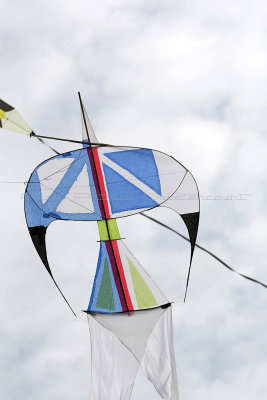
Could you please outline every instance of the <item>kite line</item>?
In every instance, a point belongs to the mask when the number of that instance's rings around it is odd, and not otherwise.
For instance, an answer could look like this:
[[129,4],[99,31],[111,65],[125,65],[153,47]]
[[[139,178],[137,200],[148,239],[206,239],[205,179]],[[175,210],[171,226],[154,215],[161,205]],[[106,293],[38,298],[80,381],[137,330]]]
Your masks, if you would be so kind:
[[[51,150],[57,155],[61,154],[56,149],[51,146],[43,139],[47,139],[67,142],[79,144],[84,144],[84,142],[77,140],[62,138],[48,136],[38,135],[32,131],[28,124],[23,120],[18,122],[12,121],[12,123],[18,128],[17,132],[21,132],[21,129],[25,131],[30,137],[34,137],[39,140],[42,144],[46,146]],[[194,243],[196,247],[208,254],[225,267],[229,270],[250,281],[258,284],[267,289],[267,285],[251,277],[241,273],[237,271],[224,261],[215,254],[197,243]],[[166,224],[142,212],[140,214],[155,223],[171,231],[190,243],[190,239],[180,233]],[[2,110],[3,115],[0,116],[2,118],[5,113],[3,110],[7,112],[11,111],[16,113],[17,111],[12,107],[7,104],[0,99],[0,105]],[[124,147],[122,146],[116,146],[111,144],[95,142],[91,141],[91,145],[98,147]],[[8,181],[0,181],[0,183],[22,183],[26,184],[28,182]],[[11,128],[7,126],[3,126],[3,123],[0,118],[0,127],[2,127],[10,130]],[[86,130],[88,135],[87,127],[84,114],[83,117]],[[84,113],[79,93],[80,104],[81,104],[82,111],[83,115]],[[9,119],[7,116],[5,124],[7,124]],[[68,304],[71,309],[69,304],[65,298],[64,299]],[[56,284],[57,288],[59,286]],[[75,315],[73,309],[72,311]]]
[[[215,259],[224,266],[228,269],[235,273],[244,278],[260,285],[264,287],[265,288],[267,288],[267,285],[253,278],[243,274],[237,271],[230,266],[220,258],[210,251],[197,243],[195,243],[195,246],[201,250],[205,252]],[[150,220],[171,231],[190,243],[190,240],[185,236],[169,226],[158,220],[152,217],[145,214],[145,213],[141,212],[140,214]]]

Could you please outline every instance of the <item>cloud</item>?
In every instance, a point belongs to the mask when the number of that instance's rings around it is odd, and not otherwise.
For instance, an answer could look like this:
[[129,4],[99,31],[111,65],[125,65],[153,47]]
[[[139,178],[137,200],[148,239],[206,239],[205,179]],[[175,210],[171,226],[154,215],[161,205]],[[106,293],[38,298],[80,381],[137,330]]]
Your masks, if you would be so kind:
[[[266,94],[267,69],[266,46],[266,3],[247,0],[226,4],[221,0],[143,2],[79,0],[75,2],[58,0],[43,2],[1,2],[1,96],[19,109],[36,132],[75,139],[80,138],[80,114],[77,93],[80,89],[97,135],[101,141],[155,148],[167,152],[186,165],[197,179],[202,197],[199,241],[239,270],[267,282],[265,254],[266,221],[265,208],[267,99]],[[18,181],[22,184],[1,184],[1,262],[0,277],[1,319],[0,334],[1,372],[0,397],[16,399],[82,399],[89,395],[90,367],[89,335],[85,317],[81,313],[75,322],[41,264],[29,238],[24,219],[23,204],[24,183],[35,166],[53,154],[38,142],[20,135],[1,131],[0,162],[0,180]],[[180,385],[181,399],[225,398],[262,400],[266,398],[266,363],[264,350],[266,346],[266,296],[264,289],[235,276],[200,251],[195,252],[187,304],[174,305],[174,335]],[[76,309],[86,308],[97,260],[98,234],[95,224],[57,222],[48,229],[48,249],[51,265],[59,282]],[[183,296],[189,256],[188,243],[137,216],[119,221],[119,226],[128,246],[171,300],[180,301]],[[140,373],[132,398],[147,397],[157,399],[158,395]],[[164,210],[152,213],[185,233],[184,225],[173,213]],[[75,148],[67,144],[52,143],[60,152]]]

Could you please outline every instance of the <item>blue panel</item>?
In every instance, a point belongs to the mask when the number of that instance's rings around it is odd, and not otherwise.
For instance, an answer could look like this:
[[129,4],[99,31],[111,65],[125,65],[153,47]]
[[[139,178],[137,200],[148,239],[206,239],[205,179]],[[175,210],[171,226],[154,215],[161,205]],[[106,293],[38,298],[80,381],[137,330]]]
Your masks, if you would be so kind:
[[122,212],[123,211],[139,209],[144,208],[150,208],[154,207],[158,205],[154,200],[137,187],[131,183],[118,173],[105,164],[103,162],[103,167],[111,207],[112,213]]
[[[26,190],[25,197],[25,211],[28,227],[39,226],[48,226],[54,219],[77,220],[98,220],[102,219],[100,211],[91,169],[90,164],[86,148],[81,150],[77,150],[54,157],[52,159],[58,158],[62,158],[67,156],[73,158],[73,162],[68,168],[58,185],[44,204],[42,203],[41,188],[37,171],[39,167],[49,162],[51,159],[45,161],[36,168],[33,172]],[[56,211],[57,207],[67,194],[86,164],[89,179],[89,183],[95,212],[81,213],[64,213]]]
[[133,150],[129,150],[116,152],[106,153],[104,155],[117,164],[129,172],[142,182],[144,183],[161,196],[161,187],[159,178],[158,169],[154,158],[153,151],[149,149],[135,149]]
[[43,208],[41,196],[41,192],[39,178],[37,173],[35,169],[32,175],[25,194],[25,214],[28,227],[41,226],[48,226],[51,222],[55,220],[52,216],[47,218],[43,216],[46,215]]
[[44,204],[44,207],[47,213],[55,211],[61,202],[67,195],[71,187],[77,179],[78,175],[80,174],[84,166],[84,160],[74,160],[65,173],[60,182]]
[[81,213],[77,214],[67,213],[58,213],[61,218],[66,219],[70,219],[79,220],[86,215],[86,220],[94,220],[101,219],[101,215],[98,202],[97,195],[94,183],[89,160],[88,154],[86,149],[85,149],[72,152],[71,156],[75,156],[75,159],[68,169],[67,171],[54,191],[49,197],[45,204],[45,209],[49,212],[54,212],[60,203],[67,195],[71,187],[74,183],[83,169],[84,165],[86,165],[89,179],[89,183],[95,212],[96,214],[88,212],[89,213]]
[[90,147],[89,142],[88,140],[82,140],[83,144],[83,148],[89,148]]
[[[116,286],[108,254],[106,247],[105,242],[100,242],[100,249],[98,261],[97,268],[94,280],[90,302],[88,307],[88,311],[104,313],[121,312],[122,310],[121,304]],[[108,261],[109,270],[110,274],[114,300],[115,310],[111,310],[107,309],[99,308],[96,306],[98,294],[101,285],[104,269],[104,262],[106,258]]]

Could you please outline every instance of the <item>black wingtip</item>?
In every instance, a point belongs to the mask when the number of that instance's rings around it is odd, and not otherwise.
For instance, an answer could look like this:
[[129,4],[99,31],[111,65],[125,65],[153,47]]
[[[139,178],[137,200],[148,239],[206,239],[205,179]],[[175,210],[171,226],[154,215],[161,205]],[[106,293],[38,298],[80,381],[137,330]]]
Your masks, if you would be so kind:
[[34,227],[29,227],[29,232],[34,245],[44,265],[51,277],[55,285],[68,306],[74,315],[76,318],[77,316],[76,314],[70,305],[68,301],[59,287],[53,276],[48,262],[46,248],[45,236],[46,236],[47,227],[41,226],[36,226]]
[[200,213],[199,212],[195,212],[195,213],[182,214],[181,217],[183,220],[187,228],[190,240],[191,246],[191,252],[189,268],[187,278],[185,293],[184,298],[184,303],[186,299],[189,282],[191,269],[192,261],[195,247],[198,230]]
[[192,252],[191,256],[193,256],[193,253],[196,241],[198,230],[199,223],[199,219],[200,213],[198,212],[193,212],[195,213],[182,214],[181,217],[183,220],[187,228],[191,244],[191,252]]
[[46,248],[45,236],[46,236],[47,227],[41,226],[37,226],[33,227],[29,227],[29,232],[34,245],[44,265],[51,276],[52,276],[52,273],[48,262]]

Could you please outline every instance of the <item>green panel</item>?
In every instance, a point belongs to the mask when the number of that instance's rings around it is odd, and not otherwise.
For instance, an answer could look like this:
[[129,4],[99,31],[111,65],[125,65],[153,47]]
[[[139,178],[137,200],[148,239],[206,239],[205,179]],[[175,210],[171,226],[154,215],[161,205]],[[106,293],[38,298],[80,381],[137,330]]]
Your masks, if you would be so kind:
[[117,240],[121,239],[117,224],[116,219],[108,219],[110,220],[105,220],[97,221],[99,230],[100,238],[101,241],[112,240]]
[[115,306],[114,301],[112,286],[110,274],[107,258],[106,258],[104,262],[104,268],[101,285],[98,293],[96,306],[99,308],[107,309],[111,310],[115,310]]
[[139,309],[143,308],[152,307],[157,305],[157,303],[151,291],[136,268],[127,256],[127,259],[130,269],[132,279],[136,298],[138,306]]
[[98,225],[99,232],[100,236],[100,240],[109,240],[107,229],[106,221],[104,220],[100,220],[102,221],[97,221]]
[[121,239],[119,231],[117,224],[116,219],[110,219],[106,222],[108,222],[108,226],[110,234],[112,240],[117,240]]

